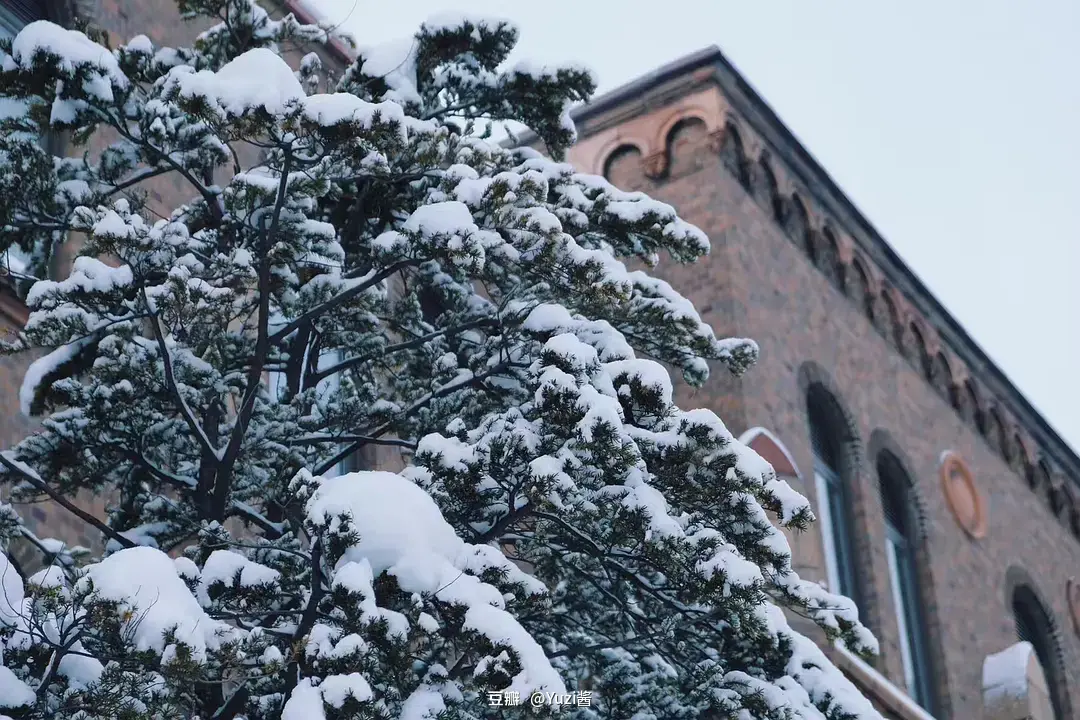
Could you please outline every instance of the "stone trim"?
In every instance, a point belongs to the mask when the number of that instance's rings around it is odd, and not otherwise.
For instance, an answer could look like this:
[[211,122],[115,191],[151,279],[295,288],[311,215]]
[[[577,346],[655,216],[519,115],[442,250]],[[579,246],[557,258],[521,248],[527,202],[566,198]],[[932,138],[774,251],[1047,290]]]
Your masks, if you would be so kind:
[[856,685],[891,712],[905,720],[936,720],[936,718],[918,705],[899,688],[863,660],[838,643],[830,648],[827,654],[836,666],[853,680]]

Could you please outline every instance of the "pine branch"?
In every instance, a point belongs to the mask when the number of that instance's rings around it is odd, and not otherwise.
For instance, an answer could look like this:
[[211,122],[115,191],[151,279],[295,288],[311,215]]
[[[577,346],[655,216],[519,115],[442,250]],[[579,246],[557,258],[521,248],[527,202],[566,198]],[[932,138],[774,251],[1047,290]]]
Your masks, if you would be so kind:
[[220,223],[223,217],[218,196],[213,192],[187,169],[168,154],[164,152],[155,146],[136,137],[129,132],[125,124],[110,114],[98,108],[94,108],[95,112],[111,127],[119,134],[130,142],[148,151],[152,155],[182,176],[203,198],[216,222]]
[[211,716],[212,720],[231,720],[242,712],[250,696],[250,691],[246,683],[236,690],[222,706]]
[[531,503],[527,503],[521,507],[509,512],[497,521],[486,531],[477,535],[474,540],[474,544],[486,544],[499,538],[505,530],[515,523],[526,518],[532,514],[533,507]]
[[165,167],[149,168],[145,169],[130,176],[126,179],[118,183],[110,185],[111,189],[107,195],[110,196],[122,192],[128,188],[139,184],[149,179],[156,177],[174,170],[175,169],[166,165]]
[[137,545],[110,527],[72,503],[59,493],[51,488],[31,469],[21,462],[14,459],[9,451],[2,451],[0,455],[0,462],[10,471],[20,476],[35,488],[49,496],[56,503],[96,529],[125,548],[131,548]]
[[472,329],[488,326],[498,326],[499,320],[495,318],[483,318],[438,330],[410,340],[385,346],[375,353],[346,359],[316,373],[314,379],[314,385],[326,378],[350,368],[362,365],[377,359],[386,357],[395,353],[420,347],[434,339],[445,336],[452,337]]
[[316,307],[308,311],[290,322],[270,336],[270,344],[275,345],[290,335],[299,327],[314,320],[336,308],[393,275],[404,268],[420,264],[420,260],[401,260],[390,265],[375,273],[370,273],[361,281]]
[[359,445],[358,449],[368,445],[376,445],[402,448],[413,451],[417,449],[417,443],[397,438],[381,438],[365,435],[344,434],[343,435],[307,436],[287,441],[291,445],[305,445],[336,444],[344,442],[355,443]]
[[[390,431],[396,423],[437,399],[447,396],[499,373],[511,366],[510,362],[504,361],[486,371],[459,382],[451,382],[441,388],[426,395],[412,404],[393,419],[379,426],[366,436],[376,438]],[[321,475],[327,472],[363,447],[366,442],[355,442],[346,447],[329,460],[320,465],[314,470],[314,474]]]
[[195,417],[179,389],[175,376],[171,357],[161,325],[161,321],[144,285],[141,289],[143,299],[150,315],[151,323],[163,363],[163,368],[167,386],[177,402],[180,413],[200,444],[204,453],[212,457],[220,464],[221,460],[220,451],[213,447],[206,433]]
[[[312,545],[311,560],[311,572],[310,595],[300,620],[293,634],[290,646],[294,645],[309,634],[316,622],[318,605],[325,593],[323,581],[322,561],[323,555],[323,540],[320,535]],[[299,665],[298,659],[294,656],[288,666],[285,697],[287,697],[295,687],[299,677],[298,669]]]
[[290,148],[285,148],[283,165],[270,225],[263,238],[264,245],[260,259],[258,275],[258,319],[256,343],[246,382],[246,391],[233,426],[232,433],[215,480],[213,510],[213,519],[223,520],[226,512],[226,500],[232,477],[232,469],[241,449],[244,437],[254,411],[255,402],[261,383],[261,378],[270,347],[270,335],[269,331],[271,283],[271,250],[276,240],[282,211],[287,197],[288,181],[292,163],[292,152]]
[[242,518],[262,529],[268,539],[273,540],[277,539],[284,534],[284,530],[281,524],[272,522],[253,508],[244,503],[239,502],[234,500],[229,504],[233,514]]

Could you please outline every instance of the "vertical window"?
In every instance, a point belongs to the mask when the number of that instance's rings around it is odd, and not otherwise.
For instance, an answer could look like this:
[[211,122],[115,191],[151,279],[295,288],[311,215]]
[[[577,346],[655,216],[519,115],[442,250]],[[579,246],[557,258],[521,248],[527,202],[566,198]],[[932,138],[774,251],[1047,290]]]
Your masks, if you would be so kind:
[[1017,636],[1018,640],[1029,642],[1032,646],[1046,678],[1055,719],[1064,718],[1064,689],[1059,664],[1055,661],[1056,653],[1050,620],[1034,592],[1029,587],[1021,586],[1013,594],[1013,611]]
[[841,413],[833,398],[820,387],[814,387],[808,395],[808,410],[814,459],[814,473],[818,504],[816,511],[820,523],[825,557],[826,573],[829,591],[849,597],[858,603],[858,592],[854,563],[854,547],[847,487],[842,474],[844,470],[842,453],[843,443],[840,432],[843,427]]
[[[32,22],[46,18],[45,3],[40,0],[0,0],[0,38],[12,40],[24,26]],[[29,257],[20,247],[12,246],[0,258],[0,264],[4,269],[5,273],[9,271],[18,274],[24,272],[29,262]],[[0,119],[8,119],[24,115],[29,107],[28,101],[5,97],[0,97]]]
[[[363,469],[361,459],[361,454],[357,452],[350,455],[337,464],[333,470],[326,473],[330,475],[339,475]],[[342,349],[328,351],[320,355],[317,368],[321,371],[330,368],[346,359],[346,354]],[[326,393],[335,393],[339,390],[341,381],[341,372],[329,376],[321,383],[325,388]],[[344,450],[344,444],[337,449]]]
[[912,507],[909,496],[909,479],[896,458],[884,452],[879,458],[877,464],[880,497],[884,515],[886,550],[893,604],[896,614],[905,686],[909,695],[922,707],[932,712],[932,683],[928,660],[927,643],[916,564],[916,536]]
[[24,26],[34,21],[46,18],[43,0],[0,0],[0,37],[10,38],[15,36]]
[[[288,402],[292,399],[288,396],[288,380],[286,372],[278,369],[267,372],[268,392],[271,402]],[[328,476],[335,476],[364,469],[363,452],[356,452],[343,460],[325,474]],[[346,355],[338,349],[321,354],[318,363],[318,370],[325,370],[342,361]],[[321,393],[333,393],[338,389],[340,381],[339,374],[334,374],[324,379],[319,385]],[[338,450],[345,449],[343,444]]]

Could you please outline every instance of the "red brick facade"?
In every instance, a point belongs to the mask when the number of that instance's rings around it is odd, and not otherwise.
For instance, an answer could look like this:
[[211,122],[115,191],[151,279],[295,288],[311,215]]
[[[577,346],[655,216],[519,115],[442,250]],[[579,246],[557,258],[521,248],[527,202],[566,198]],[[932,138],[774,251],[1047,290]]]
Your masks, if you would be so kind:
[[[738,382],[720,372],[702,389],[681,388],[681,403],[715,409],[736,435],[758,425],[771,431],[793,456],[802,480],[792,483],[813,500],[815,494],[806,391],[815,383],[827,389],[842,408],[858,580],[865,620],[882,642],[876,668],[896,685],[903,686],[898,630],[885,552],[884,521],[875,468],[878,452],[889,451],[904,465],[920,524],[917,559],[939,718],[983,718],[982,659],[1017,642],[1011,592],[1020,583],[1033,587],[1051,620],[1057,680],[1065,719],[1080,707],[1080,638],[1069,618],[1067,583],[1080,572],[1080,476],[1076,457],[952,320],[718,51],[710,49],[601,98],[576,115],[581,139],[568,158],[582,170],[603,174],[621,187],[643,191],[672,205],[713,239],[712,255],[691,267],[662,263],[658,273],[687,295],[719,334],[754,338],[762,348],[760,362]],[[987,514],[985,536],[977,540],[961,527],[946,500],[939,467],[946,450],[966,460]],[[820,540],[812,533],[793,539],[797,569],[807,577],[825,579]]]
[[[42,14],[52,21],[67,25],[80,21],[107,32],[113,45],[121,44],[140,34],[148,36],[156,47],[190,44],[208,25],[205,21],[192,22],[181,19],[175,0],[57,0],[39,2]],[[0,415],[0,449],[9,449],[34,430],[35,421],[19,412],[19,390],[26,368],[32,360],[30,356],[0,357],[0,407],[9,409]],[[43,502],[32,508],[20,508],[20,513],[31,530],[44,537],[54,537],[70,544],[92,547],[98,542],[96,534],[88,535],[86,524],[49,502]],[[147,211],[152,216],[167,216],[178,206],[190,200],[192,192],[183,179],[170,173],[153,179],[142,186],[149,194]],[[304,55],[313,50],[320,54],[326,74],[332,78],[344,69],[346,57],[342,47],[336,43],[326,47],[310,48],[290,47],[282,54],[294,68]],[[17,330],[26,319],[26,308],[8,287],[0,285],[0,335]],[[301,4],[286,0],[270,0],[262,3],[275,17],[291,11],[303,22],[314,22]],[[72,235],[57,254],[55,269],[60,276],[67,274],[80,241],[79,235]],[[113,134],[103,131],[93,138],[88,149],[92,157],[114,140]],[[100,498],[81,498],[81,505],[100,516],[105,514],[105,501]],[[50,142],[63,148],[64,138],[50,138]],[[71,148],[81,153],[84,148]]]

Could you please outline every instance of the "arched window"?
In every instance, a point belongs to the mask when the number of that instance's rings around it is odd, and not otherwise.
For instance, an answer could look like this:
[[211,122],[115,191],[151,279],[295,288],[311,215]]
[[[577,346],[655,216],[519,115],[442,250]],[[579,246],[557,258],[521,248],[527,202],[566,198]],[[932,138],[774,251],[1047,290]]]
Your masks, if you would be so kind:
[[1046,677],[1055,718],[1059,719],[1064,718],[1065,700],[1062,672],[1053,635],[1053,628],[1050,619],[1034,591],[1029,586],[1021,585],[1013,593],[1012,603],[1016,632],[1018,640],[1029,642],[1032,646]]
[[893,602],[899,633],[900,651],[907,692],[918,704],[933,713],[932,675],[930,670],[925,619],[923,615],[916,561],[917,531],[914,511],[909,492],[910,481],[898,459],[890,453],[883,452],[878,456],[877,467],[879,490],[885,521],[887,558]]
[[809,423],[814,459],[814,475],[818,502],[815,510],[820,526],[824,548],[826,577],[830,591],[849,597],[859,604],[858,589],[854,560],[854,537],[848,488],[844,478],[847,460],[844,456],[844,418],[836,401],[820,384],[810,387],[807,398]]

